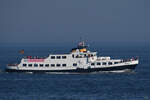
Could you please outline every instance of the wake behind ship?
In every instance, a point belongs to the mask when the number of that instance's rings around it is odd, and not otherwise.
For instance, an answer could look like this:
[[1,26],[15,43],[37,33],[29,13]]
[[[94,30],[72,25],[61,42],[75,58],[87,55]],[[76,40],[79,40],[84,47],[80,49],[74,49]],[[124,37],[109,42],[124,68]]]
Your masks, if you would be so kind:
[[121,72],[130,71],[134,70],[137,65],[138,65],[139,61],[137,58],[127,59],[129,60],[117,59],[112,59],[109,57],[99,57],[97,56],[97,52],[92,52],[88,50],[87,51],[87,47],[83,41],[78,44],[77,48],[73,48],[70,53],[66,54],[51,54],[47,57],[45,58],[41,58],[33,57],[29,56],[22,58],[19,64],[8,64],[5,70],[7,72],[47,72],[51,72],[49,73],[56,72],[61,72],[78,73],[82,73],[101,72]]

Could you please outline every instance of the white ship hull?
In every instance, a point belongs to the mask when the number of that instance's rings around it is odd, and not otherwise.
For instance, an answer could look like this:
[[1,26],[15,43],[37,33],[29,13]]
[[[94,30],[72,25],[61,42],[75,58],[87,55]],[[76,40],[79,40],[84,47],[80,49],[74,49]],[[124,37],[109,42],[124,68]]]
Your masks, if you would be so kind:
[[45,72],[53,72],[51,73],[58,72],[62,72],[66,73],[64,72],[75,73],[84,73],[99,72],[113,72],[117,73],[118,72],[122,72],[131,71],[135,69],[136,65],[132,65],[128,66],[120,66],[111,68],[107,67],[109,68],[95,68],[81,69],[83,68],[79,69],[75,69],[61,70],[24,70],[10,69],[6,69],[6,72],[30,72],[37,73],[40,72],[38,73]]
[[107,66],[95,67],[97,66],[91,67],[93,66],[88,67],[84,68],[86,67],[81,68],[77,67],[77,68],[70,67],[66,68],[27,68],[29,69],[25,68],[18,68],[18,66],[8,67],[6,68],[6,72],[25,72],[40,73],[48,73],[46,72],[51,73],[56,73],[60,72],[67,73],[65,72],[70,73],[85,73],[100,72],[116,72],[114,73],[120,72],[118,73],[123,72],[133,71],[136,67],[138,65],[138,61],[137,61],[132,64],[120,64],[113,66]]

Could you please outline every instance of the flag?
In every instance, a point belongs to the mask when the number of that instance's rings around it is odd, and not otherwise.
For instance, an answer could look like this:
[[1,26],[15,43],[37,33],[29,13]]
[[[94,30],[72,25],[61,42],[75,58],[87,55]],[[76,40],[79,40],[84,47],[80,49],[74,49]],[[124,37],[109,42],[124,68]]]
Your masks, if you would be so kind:
[[79,42],[78,46],[84,46],[84,41],[80,42]]
[[19,51],[20,54],[24,54],[24,49],[23,49]]

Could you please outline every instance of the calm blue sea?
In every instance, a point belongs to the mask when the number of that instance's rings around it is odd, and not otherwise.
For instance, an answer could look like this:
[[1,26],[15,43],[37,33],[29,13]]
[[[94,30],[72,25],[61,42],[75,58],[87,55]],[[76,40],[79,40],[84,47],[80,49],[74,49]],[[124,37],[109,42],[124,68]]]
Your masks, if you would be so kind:
[[[99,55],[107,56],[111,56],[113,58],[127,58],[135,56],[139,56],[140,60],[140,64],[136,68],[135,72],[125,73],[107,73],[85,74],[36,74],[14,73],[10,73],[0,72],[0,100],[150,100],[150,47],[144,46],[125,46],[127,47],[119,46],[114,46],[116,47],[110,46],[96,46],[90,48],[93,50],[99,52]],[[26,55],[37,56],[47,56],[51,53],[65,53],[69,52],[72,46],[66,47],[68,46],[62,46],[60,47],[48,45],[27,45],[23,46],[17,45],[10,45],[0,45],[0,69],[2,70],[5,68],[6,64],[14,62],[19,62],[22,56]],[[26,50],[24,55],[19,54],[18,51],[22,49]]]

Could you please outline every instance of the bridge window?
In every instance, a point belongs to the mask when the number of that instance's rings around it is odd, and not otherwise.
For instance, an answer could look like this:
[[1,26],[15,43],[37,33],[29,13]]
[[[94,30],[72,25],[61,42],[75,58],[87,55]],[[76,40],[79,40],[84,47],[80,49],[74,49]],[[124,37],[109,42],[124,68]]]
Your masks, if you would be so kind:
[[23,67],[26,67],[27,65],[28,64],[23,64]]
[[28,64],[29,67],[32,67],[32,64]]
[[55,58],[60,59],[61,59],[61,56],[58,56]]
[[45,64],[45,67],[49,67],[49,64]]
[[66,56],[62,56],[62,59],[66,59]]
[[51,59],[55,59],[55,56],[51,56]]
[[73,63],[73,66],[77,66],[77,63]]
[[40,64],[40,67],[43,67],[43,64]]
[[63,67],[66,67],[66,64],[62,64]]

